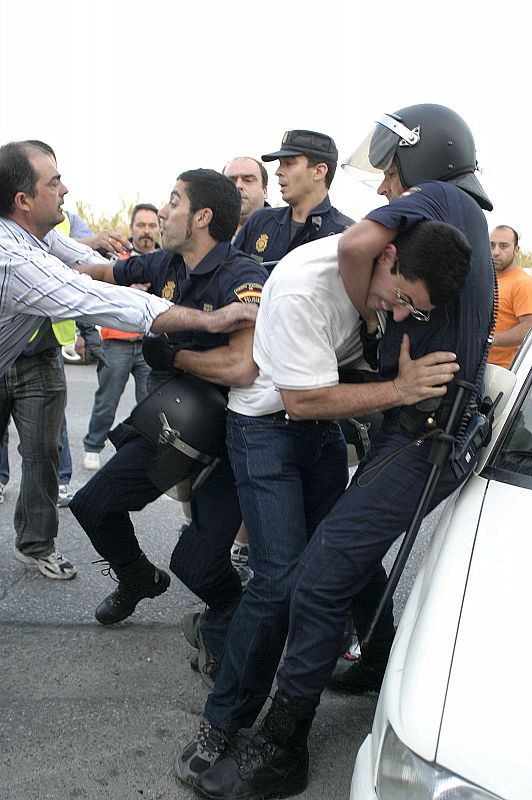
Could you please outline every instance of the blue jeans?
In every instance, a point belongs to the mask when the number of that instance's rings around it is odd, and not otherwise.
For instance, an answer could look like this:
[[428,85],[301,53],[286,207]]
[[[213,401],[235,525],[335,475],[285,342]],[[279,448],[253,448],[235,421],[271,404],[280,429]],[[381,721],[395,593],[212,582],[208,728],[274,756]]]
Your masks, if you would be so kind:
[[117,408],[130,374],[134,376],[136,401],[137,405],[147,394],[146,383],[150,370],[142,355],[142,339],[133,341],[114,339],[105,339],[101,341],[106,364],[99,362],[97,371],[98,383],[98,388],[95,393],[94,402],[87,434],[83,439],[84,451],[89,452],[99,452],[103,449],[114,420]]
[[58,495],[58,467],[61,425],[64,414],[66,391],[65,380],[58,349],[53,349],[30,357],[20,356],[0,379],[0,431],[4,430],[11,414],[20,438],[19,449],[22,459],[21,483],[15,510],[16,547],[28,556],[47,555],[53,551],[58,525],[57,499]]
[[254,573],[229,626],[215,687],[206,704],[205,714],[211,723],[228,732],[252,725],[269,693],[284,645],[288,628],[289,599],[296,567],[315,528],[345,489],[348,477],[346,444],[338,424],[334,422],[293,422],[286,419],[284,413],[260,417],[248,417],[229,411],[227,427],[227,445],[236,480],[240,504],[250,543],[250,565]]
[[[290,608],[290,624],[286,656],[277,677],[279,689],[286,695],[315,708],[319,703],[321,693],[334,669],[342,636],[345,617],[354,596],[365,590],[381,560],[391,545],[407,528],[422,492],[431,467],[426,460],[432,443],[426,441],[420,448],[399,432],[383,428],[372,441],[370,454],[363,459],[351,485],[320,524],[298,565]],[[449,495],[459,484],[447,465],[442,471],[427,513]],[[369,468],[396,454],[384,470],[368,472]],[[412,446],[399,454],[398,450],[410,441]]]

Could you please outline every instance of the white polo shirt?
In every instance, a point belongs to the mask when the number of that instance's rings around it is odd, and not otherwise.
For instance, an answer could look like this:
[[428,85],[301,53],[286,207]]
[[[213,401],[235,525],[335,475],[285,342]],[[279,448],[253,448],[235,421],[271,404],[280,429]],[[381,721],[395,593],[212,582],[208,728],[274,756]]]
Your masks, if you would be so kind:
[[228,406],[232,411],[249,416],[260,416],[284,409],[279,389],[304,390],[335,386],[338,382],[338,367],[348,365],[358,369],[370,369],[363,358],[360,336],[360,317],[347,295],[340,275],[337,259],[339,234],[323,238],[295,249],[284,257],[272,272],[263,289],[254,337],[253,357],[259,369],[259,375],[251,386],[230,389]]

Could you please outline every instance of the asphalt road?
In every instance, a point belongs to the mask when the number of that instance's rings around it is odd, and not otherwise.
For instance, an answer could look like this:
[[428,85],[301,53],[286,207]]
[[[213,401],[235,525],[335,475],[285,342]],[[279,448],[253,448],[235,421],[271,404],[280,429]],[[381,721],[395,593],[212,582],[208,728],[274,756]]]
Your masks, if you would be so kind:
[[[192,791],[176,783],[171,770],[174,754],[193,736],[208,690],[188,665],[192,650],[181,634],[178,622],[183,614],[203,606],[175,577],[168,591],[158,599],[142,601],[132,618],[112,628],[101,627],[92,616],[95,607],[115,586],[92,562],[99,557],[68,509],[59,509],[60,526],[56,546],[78,565],[77,579],[67,582],[51,581],[27,569],[12,557],[14,510],[20,475],[16,430],[10,426],[10,459],[12,474],[0,513],[0,634],[2,642],[0,700],[0,797],[4,800],[101,800],[193,798]],[[339,696],[326,690],[310,737],[311,763],[310,782],[304,796],[310,800],[348,797],[351,774],[358,748],[371,728],[377,695],[355,698]],[[67,418],[74,469],[71,487],[78,488],[92,476],[82,466],[83,451],[81,441],[87,427],[96,381],[93,366],[66,366],[69,391]],[[182,519],[180,506],[165,496],[132,517],[142,546],[153,562],[167,566]],[[398,613],[427,539],[424,533],[397,594]],[[131,380],[122,399],[118,416],[125,417],[134,402]],[[108,444],[102,456],[111,458],[113,448]]]

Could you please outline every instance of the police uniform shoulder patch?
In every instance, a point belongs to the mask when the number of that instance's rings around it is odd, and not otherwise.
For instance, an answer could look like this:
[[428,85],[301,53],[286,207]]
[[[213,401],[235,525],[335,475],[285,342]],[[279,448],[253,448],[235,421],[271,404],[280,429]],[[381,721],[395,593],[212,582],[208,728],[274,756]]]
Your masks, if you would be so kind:
[[257,253],[263,253],[266,248],[268,244],[269,238],[268,234],[262,233],[257,240],[255,246]]
[[234,292],[239,301],[243,303],[260,303],[262,288],[262,284],[256,283],[244,283],[234,289]]
[[400,197],[407,197],[417,192],[418,192],[422,191],[421,187],[416,186],[412,187],[411,187],[400,195]]

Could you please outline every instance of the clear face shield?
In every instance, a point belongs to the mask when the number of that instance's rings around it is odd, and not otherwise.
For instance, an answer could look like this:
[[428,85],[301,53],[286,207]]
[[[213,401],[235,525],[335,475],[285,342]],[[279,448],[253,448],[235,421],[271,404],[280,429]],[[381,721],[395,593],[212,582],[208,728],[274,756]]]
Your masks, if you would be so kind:
[[383,173],[389,170],[399,146],[414,146],[420,140],[419,129],[410,130],[400,121],[389,115],[384,115],[375,125],[362,142],[352,154],[347,162],[342,163],[342,167],[357,180],[373,183],[377,180],[383,180]]

